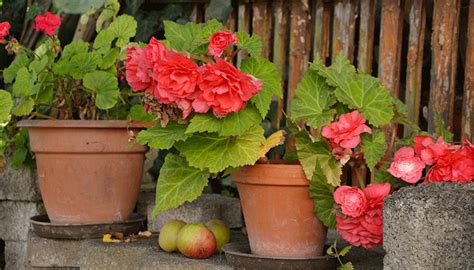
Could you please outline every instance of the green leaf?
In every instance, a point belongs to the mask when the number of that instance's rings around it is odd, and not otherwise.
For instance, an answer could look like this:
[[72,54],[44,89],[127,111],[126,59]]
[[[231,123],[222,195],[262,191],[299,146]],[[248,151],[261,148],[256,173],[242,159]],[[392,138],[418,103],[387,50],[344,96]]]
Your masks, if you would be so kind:
[[105,53],[102,58],[100,64],[99,62],[99,66],[101,69],[105,69],[109,68],[115,64],[119,56],[120,50],[121,49],[114,47],[116,48],[112,48]]
[[217,132],[221,136],[240,136],[252,126],[259,123],[262,120],[258,111],[252,106],[248,106],[248,107],[238,112],[230,114],[223,118],[219,118],[215,117],[212,113],[204,114],[197,114],[192,118],[190,123],[186,131],[187,134],[198,132]]
[[96,93],[96,106],[101,109],[109,109],[113,107],[117,102],[119,93],[118,82],[116,77],[112,74],[108,72],[102,71],[95,71],[85,75],[83,81],[83,86],[88,89]]
[[211,34],[223,28],[222,24],[214,20],[209,21],[203,24],[188,23],[183,25],[170,21],[166,20],[162,23],[164,23],[165,35],[166,39],[170,42],[173,48],[177,50],[183,50],[187,51],[191,53],[195,53],[199,50],[201,46],[209,42],[209,38]]
[[346,263],[337,269],[342,270],[354,270],[354,266],[353,266],[352,262],[348,262]]
[[309,69],[305,74],[296,89],[294,98],[291,104],[291,118],[297,121],[302,119],[307,121],[307,124],[311,127],[317,129],[331,122],[336,111],[336,110],[329,108],[336,103],[335,97],[331,95],[333,88],[326,83],[325,79],[314,70]]
[[34,101],[31,97],[24,97],[16,107],[14,108],[13,113],[16,116],[22,116],[30,114],[33,111],[35,102]]
[[347,105],[352,109],[356,109],[360,111],[372,125],[378,127],[389,123],[393,117],[392,98],[390,94],[380,83],[378,79],[366,74],[355,74],[355,69],[344,56],[338,55],[331,67],[327,68],[317,59],[312,65],[312,68],[317,70],[320,75],[326,78],[327,83],[336,87],[335,94],[339,101]]
[[317,165],[313,176],[311,180],[309,188],[310,192],[310,196],[313,200],[315,213],[322,222],[329,228],[335,228],[336,224],[336,218],[333,212],[333,208],[335,202],[333,197],[334,187],[333,187],[327,183],[326,178],[321,167]]
[[206,134],[196,133],[186,141],[177,143],[176,147],[186,158],[191,166],[204,170],[207,169],[212,173],[217,173],[224,170],[229,167],[238,167],[246,165],[252,165],[257,161],[260,156],[260,148],[265,141],[264,130],[258,125],[247,130],[245,133],[237,137],[221,137],[216,133],[212,133]]
[[93,48],[94,48],[98,50],[107,50],[111,48],[112,41],[116,38],[113,32],[107,29],[105,30],[100,31],[94,41]]
[[312,179],[318,165],[322,168],[328,184],[335,186],[340,186],[340,176],[342,173],[341,163],[336,160],[333,156],[329,144],[323,140],[312,142],[307,132],[305,131],[301,131],[295,134],[295,143],[299,160],[308,179]]
[[244,32],[237,32],[236,34],[238,38],[238,41],[237,46],[239,49],[247,51],[251,56],[256,57],[261,57],[262,55],[262,46],[260,38],[256,35],[250,37],[248,33]]
[[448,142],[452,142],[453,138],[453,133],[446,129],[445,126],[444,122],[438,110],[433,110],[434,112],[434,122],[436,127],[435,132],[436,135],[439,136],[443,137],[444,140]]
[[30,64],[29,66],[29,70],[37,74],[43,71],[46,67],[48,63],[48,57],[41,57],[43,58],[33,60]]
[[64,47],[64,51],[63,49],[61,56],[61,59],[69,59],[74,56],[79,54],[86,53],[88,52],[90,44],[86,42],[81,40],[77,40],[72,42]]
[[117,15],[119,10],[120,10],[120,3],[116,0],[106,0],[104,4],[104,7],[97,20],[96,25],[96,32],[100,32],[105,21],[111,19]]
[[406,105],[403,102],[396,98],[393,98],[394,116],[392,120],[393,122],[398,123],[410,128],[415,132],[419,132],[420,130],[419,126],[409,119],[408,114],[408,109]]
[[149,114],[144,110],[144,106],[140,104],[134,104],[130,109],[129,116],[130,120],[135,121],[142,121],[146,122],[153,121],[156,117],[157,116]]
[[62,65],[57,66],[54,71],[59,74],[67,74],[71,75],[75,79],[83,79],[85,75],[96,70],[97,66],[101,60],[100,54],[87,52],[85,53],[81,53],[73,56],[70,60],[65,62],[60,60],[57,64],[62,63]]
[[378,162],[384,155],[387,148],[384,132],[377,130],[373,130],[373,134],[368,134],[366,133],[362,135],[362,140],[361,149],[364,154],[364,158],[370,171],[372,172],[375,166]]
[[187,201],[191,202],[201,195],[203,190],[208,184],[209,173],[189,166],[186,162],[186,160],[173,154],[168,154],[160,171],[156,189],[156,199],[155,206],[152,213],[154,219],[159,212],[175,208]]
[[339,252],[340,257],[341,256],[342,257],[344,256],[351,250],[352,246],[350,245],[345,247]]
[[143,145],[147,143],[150,147],[155,148],[162,150],[169,149],[178,141],[182,141],[187,139],[190,135],[185,134],[186,126],[172,122],[165,127],[163,127],[159,124],[156,125],[140,132],[137,137],[136,142]]
[[15,81],[13,85],[13,92],[12,92],[14,96],[29,96],[34,94],[35,90],[34,83],[36,79],[34,74],[30,73],[26,67],[23,67],[18,70],[17,75]]
[[119,47],[123,47],[129,43],[130,39],[135,36],[137,27],[137,23],[135,19],[131,16],[127,15],[122,15],[113,20],[107,30],[112,32],[117,39],[116,45]]
[[263,89],[259,93],[252,97],[252,101],[256,106],[260,113],[263,119],[267,115],[273,95],[280,97],[282,97],[281,84],[281,79],[279,74],[274,64],[266,59],[259,57],[247,57],[242,63],[241,67],[241,71],[252,75],[256,78],[263,81]]
[[57,0],[53,1],[53,3],[56,8],[63,12],[73,14],[80,14],[85,12],[92,8],[98,8],[102,6],[104,2],[104,0],[73,0],[75,1],[67,0]]
[[13,169],[18,169],[24,162],[28,154],[28,133],[27,129],[22,128],[15,136],[13,139],[14,145],[14,151],[12,156],[11,165]]
[[0,127],[3,126],[10,121],[11,116],[10,114],[14,104],[13,101],[12,97],[10,93],[4,90],[0,89]]
[[15,78],[17,75],[18,70],[23,67],[27,67],[30,61],[26,54],[20,54],[22,55],[18,55],[10,65],[8,68],[4,69],[3,74],[5,84],[6,83],[12,83]]

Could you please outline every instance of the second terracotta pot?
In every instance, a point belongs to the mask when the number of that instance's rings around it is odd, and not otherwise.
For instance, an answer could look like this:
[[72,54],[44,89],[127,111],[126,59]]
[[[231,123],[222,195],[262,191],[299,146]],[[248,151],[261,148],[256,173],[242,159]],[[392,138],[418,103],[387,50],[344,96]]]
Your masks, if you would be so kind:
[[139,145],[131,145],[128,141],[129,131],[138,132],[143,125],[132,126],[126,121],[34,120],[30,121],[21,121],[18,126],[29,128],[30,148],[35,153],[40,190],[47,213],[52,223],[63,224],[86,224],[119,222],[127,220],[134,209],[139,193],[145,154],[147,147]]
[[309,194],[309,184],[300,165],[278,164],[257,164],[253,166],[248,166],[233,174],[232,178],[237,184],[243,210],[252,253],[261,256],[304,258],[319,256],[323,253],[327,229],[315,215],[312,201]]

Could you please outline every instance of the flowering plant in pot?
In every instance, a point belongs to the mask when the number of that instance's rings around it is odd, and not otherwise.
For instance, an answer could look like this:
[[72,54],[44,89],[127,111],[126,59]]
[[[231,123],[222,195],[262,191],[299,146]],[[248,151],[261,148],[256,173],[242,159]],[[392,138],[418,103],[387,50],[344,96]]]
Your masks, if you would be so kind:
[[[262,52],[259,38],[243,32],[233,33],[224,29],[223,25],[214,20],[200,24],[190,23],[183,25],[169,21],[164,22],[165,40],[151,39],[148,44],[128,47],[126,57],[126,79],[135,92],[144,92],[143,100],[146,112],[156,117],[156,125],[140,132],[136,138],[137,143],[162,150],[175,149],[167,155],[160,171],[156,189],[156,202],[153,214],[177,207],[187,201],[194,201],[208,184],[209,179],[220,179],[239,167],[254,164],[273,146],[280,143],[284,133],[279,132],[266,139],[261,123],[267,114],[273,95],[281,96],[281,86],[279,74],[273,64],[261,56]],[[239,52],[245,52],[250,55],[241,62],[239,69],[231,63]]]
[[[8,90],[0,90],[0,157],[8,146],[13,146],[14,151],[11,160],[12,167],[19,167],[30,154],[28,148],[28,132],[23,127],[29,128],[29,143],[37,164],[41,192],[49,218],[56,223],[88,223],[122,221],[128,218],[132,212],[138,195],[146,147],[138,146],[129,147],[129,133],[138,131],[139,126],[117,119],[127,119],[134,97],[126,84],[119,85],[125,46],[135,34],[137,25],[133,17],[126,15],[117,16],[118,8],[104,7],[96,27],[97,35],[92,45],[80,39],[62,47],[56,33],[61,24],[60,16],[49,12],[35,18],[34,28],[44,33],[45,37],[35,50],[30,50],[9,35],[10,25],[7,21],[0,24],[0,43],[6,43],[5,49],[16,56],[10,66],[3,71],[3,77]],[[131,113],[144,116],[136,106]],[[145,114],[144,120],[149,117]]]

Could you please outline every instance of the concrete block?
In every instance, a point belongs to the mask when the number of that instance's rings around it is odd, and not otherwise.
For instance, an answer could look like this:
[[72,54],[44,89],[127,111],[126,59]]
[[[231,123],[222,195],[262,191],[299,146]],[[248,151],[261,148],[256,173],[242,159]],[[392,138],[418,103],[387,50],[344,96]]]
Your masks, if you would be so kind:
[[8,159],[5,170],[0,175],[0,200],[6,200],[29,201],[41,201],[41,196],[39,191],[38,182],[36,176],[36,171],[29,168],[24,167],[17,170],[13,170],[10,166]]
[[81,246],[83,241],[77,240],[63,240],[42,238],[31,232],[28,239],[28,247],[27,252],[30,264],[33,267],[79,267],[79,265]]
[[18,270],[29,269],[27,253],[27,241],[10,241],[6,240],[5,243],[5,262],[6,260],[5,270]]
[[474,269],[474,250],[472,244],[474,240],[474,182],[466,184],[444,183],[422,184],[415,187],[405,187],[385,199],[384,208],[384,248],[387,254],[384,258],[384,269]]
[[154,207],[154,195],[152,199],[148,199],[147,207],[148,225],[148,230],[158,233],[165,223],[174,219],[180,219],[188,223],[204,223],[212,219],[221,219],[231,228],[241,228],[243,223],[240,203],[239,199],[222,196],[217,194],[204,194],[191,203],[187,202],[178,208],[159,213],[156,219],[152,219],[152,211]]
[[26,241],[28,238],[28,234],[30,227],[29,219],[33,216],[46,213],[41,202],[31,202],[9,201],[0,201],[0,239],[7,240],[22,240]]

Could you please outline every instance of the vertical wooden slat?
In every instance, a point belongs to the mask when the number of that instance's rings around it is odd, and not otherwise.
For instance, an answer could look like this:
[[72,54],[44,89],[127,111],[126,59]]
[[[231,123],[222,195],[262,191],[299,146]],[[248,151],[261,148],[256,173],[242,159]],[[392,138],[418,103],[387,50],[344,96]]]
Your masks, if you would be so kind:
[[204,22],[205,14],[205,8],[203,4],[193,4],[192,13],[191,11],[190,20],[192,22],[199,23]]
[[[405,102],[408,108],[408,118],[418,125],[420,106],[421,89],[423,58],[423,52],[426,18],[426,0],[417,0],[412,3],[409,15],[409,25],[410,25],[408,46],[407,61]],[[407,127],[405,127],[404,133],[407,135],[412,131]]]
[[271,2],[266,0],[264,1],[254,2],[253,5],[252,31],[258,35],[259,35],[262,41],[263,56],[268,58],[270,54],[271,49],[270,48],[270,43],[272,32],[271,33],[272,19],[271,6]]
[[354,56],[354,45],[355,27],[355,23],[357,4],[356,6],[357,1],[353,0],[336,0],[334,8],[333,36],[332,53],[332,60],[340,53],[345,54],[349,59],[352,63]]
[[470,0],[469,4],[468,31],[468,40],[466,53],[465,72],[464,92],[463,103],[462,134],[463,138],[468,138],[472,143],[474,140],[474,0]]
[[308,51],[307,47],[310,42],[306,37],[306,34],[310,25],[309,0],[296,0],[291,2],[291,20],[290,43],[289,76],[288,99],[288,106],[294,95],[296,86],[301,79],[303,73],[306,69],[308,65]]
[[313,55],[313,59],[319,54],[325,64],[327,58],[329,57],[329,49],[330,27],[330,12],[329,5],[322,0],[316,0],[314,20],[314,32]]
[[[289,5],[288,1],[284,0],[275,0],[274,7],[274,29],[273,33],[275,38],[273,44],[273,61],[275,65],[280,73],[282,82],[282,87],[284,87],[284,82],[286,77],[287,45],[288,32],[287,29],[289,10]],[[273,126],[279,129],[281,120],[283,116],[283,108],[284,106],[283,99],[278,99],[278,109],[276,115],[273,119]]]
[[460,6],[460,0],[445,1],[437,0],[434,2],[433,19],[433,28],[431,44],[432,48],[432,60],[430,90],[430,98],[428,112],[428,130],[431,132],[435,130],[434,115],[435,111],[439,112],[447,128],[452,131],[452,125],[454,105],[455,85],[457,61],[458,35]]
[[403,25],[403,15],[402,11],[401,0],[382,0],[381,22],[379,56],[378,76],[384,86],[388,88],[392,95],[395,97],[399,97],[399,86],[401,51],[402,46],[401,45]]
[[358,59],[358,69],[363,72],[370,74],[372,73],[372,61],[373,53],[374,33],[375,21],[376,13],[375,15],[377,0],[361,0],[360,7],[360,21],[359,36]]
[[[251,13],[251,4],[245,3],[240,3],[238,7],[238,14],[237,29],[238,31],[250,33]],[[247,52],[242,51],[238,53],[237,58],[237,66],[240,67],[241,61],[247,56]]]
[[231,31],[234,32],[236,31],[237,13],[237,9],[234,8],[230,14],[228,19],[224,22],[225,27]]

